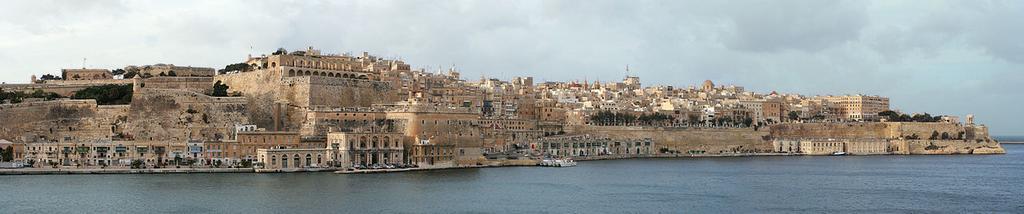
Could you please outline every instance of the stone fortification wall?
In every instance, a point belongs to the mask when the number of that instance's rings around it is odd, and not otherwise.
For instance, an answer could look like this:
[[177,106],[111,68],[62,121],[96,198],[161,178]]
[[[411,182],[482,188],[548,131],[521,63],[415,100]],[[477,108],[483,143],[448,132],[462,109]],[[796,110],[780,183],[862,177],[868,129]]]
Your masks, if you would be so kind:
[[[779,139],[824,138],[857,139],[896,139],[900,138],[913,139],[929,139],[933,134],[938,133],[940,141],[943,133],[950,139],[988,139],[988,136],[982,131],[982,135],[977,134],[975,126],[965,126],[955,123],[942,123],[938,122],[932,123],[902,122],[872,122],[870,123],[802,123],[778,124],[770,126],[771,137]],[[968,132],[973,133],[968,136]]]
[[39,84],[2,84],[0,87],[5,91],[21,91],[27,93],[31,93],[37,90],[41,90],[45,92],[53,92],[65,97],[70,97],[76,92],[91,86],[98,86],[110,84],[124,85],[128,84],[132,84],[131,80],[113,79],[107,80],[54,80]]
[[129,114],[127,132],[131,133],[134,140],[145,142],[154,142],[185,143],[188,139],[201,140],[217,140],[226,139],[236,124],[248,124],[247,109],[247,99],[239,97],[213,97],[188,91],[165,89],[144,89],[134,94]]
[[894,140],[892,144],[902,146],[905,150],[901,154],[910,154],[915,155],[922,154],[926,155],[941,154],[1005,154],[1005,151],[998,142],[981,140]]
[[[956,123],[942,123],[938,122],[932,123],[919,123],[897,122],[892,122],[888,123],[884,123],[888,126],[887,133],[888,131],[888,138],[893,139],[902,137],[905,138],[914,138],[915,135],[919,139],[929,139],[933,134],[938,133],[940,137],[944,134],[952,138],[960,139],[961,138],[966,138],[966,127]],[[977,137],[987,138],[987,135]]]
[[124,110],[128,106],[98,106],[94,100],[73,100],[64,99],[51,101],[30,102],[15,104],[6,104],[0,105],[0,124],[0,138],[16,142],[65,142],[69,143],[86,142],[91,142],[111,139],[119,129],[125,118]]
[[190,91],[192,92],[205,94],[210,92],[214,83],[214,77],[154,77],[141,80],[145,88],[162,89],[174,89]]
[[293,100],[296,105],[305,107],[320,106],[333,108],[348,107],[369,107],[374,104],[389,103],[399,101],[397,94],[388,82],[331,77],[315,76],[303,76],[301,77],[291,77],[285,78],[285,84],[290,86],[289,89],[293,90]]
[[655,127],[630,127],[608,126],[578,126],[571,128],[571,134],[588,134],[600,136],[607,136],[613,138],[638,139],[651,138],[658,150],[662,148],[677,152],[685,153],[716,154],[750,152],[771,152],[771,142],[764,140],[769,133],[763,130],[757,131],[750,129],[702,129]]
[[887,127],[886,123],[786,123],[773,125],[769,127],[772,138],[783,139],[818,138],[872,138],[879,139],[888,138]]
[[228,92],[231,93],[239,92],[247,99],[248,115],[250,123],[264,128],[274,128],[275,106],[281,106],[279,115],[281,122],[280,130],[299,130],[305,114],[306,108],[293,104],[295,99],[292,90],[288,89],[289,85],[283,85],[282,77],[280,73],[279,69],[265,69],[248,72],[243,72],[218,75],[214,77],[214,82],[220,81],[229,86]]
[[[369,107],[374,104],[389,103],[400,100],[388,82],[351,79],[336,77],[312,76],[282,77],[279,67],[270,69],[219,75],[214,78],[214,82],[219,81],[229,86],[229,93],[240,92],[248,99],[250,121],[260,127],[273,127],[275,114],[279,116],[280,125],[283,130],[300,130],[308,110],[314,108],[322,108]],[[279,107],[279,111],[274,110]]]
[[92,80],[47,80],[42,84],[55,85],[96,85],[117,84],[121,85],[126,84],[131,84],[133,80],[129,79],[94,79]]

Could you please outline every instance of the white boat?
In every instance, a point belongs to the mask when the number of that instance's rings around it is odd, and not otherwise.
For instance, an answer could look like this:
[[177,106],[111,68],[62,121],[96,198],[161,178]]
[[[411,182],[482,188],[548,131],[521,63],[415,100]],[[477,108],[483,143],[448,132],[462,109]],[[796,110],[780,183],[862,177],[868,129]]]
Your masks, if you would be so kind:
[[540,166],[557,167],[569,167],[576,166],[576,162],[571,159],[567,158],[563,158],[565,159],[545,159],[541,161]]
[[836,156],[840,156],[847,155],[847,153],[846,152],[838,151],[836,152],[834,152],[830,155]]

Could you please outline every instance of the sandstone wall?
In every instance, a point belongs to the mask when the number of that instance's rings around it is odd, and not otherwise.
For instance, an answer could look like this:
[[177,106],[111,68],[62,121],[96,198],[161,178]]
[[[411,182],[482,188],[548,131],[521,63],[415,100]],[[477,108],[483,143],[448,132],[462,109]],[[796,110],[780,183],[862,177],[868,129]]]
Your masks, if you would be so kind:
[[214,97],[187,91],[163,89],[144,89],[134,94],[128,118],[127,132],[137,141],[148,142],[156,142],[185,143],[188,139],[201,140],[215,140],[226,139],[233,129],[235,124],[247,124],[247,102],[245,98],[237,97]]
[[398,101],[397,94],[388,82],[316,76],[303,76],[301,77],[292,77],[286,78],[285,82],[294,93],[292,100],[296,105],[308,107],[315,106],[320,106],[336,108],[345,107],[369,107],[374,104],[391,103]]
[[[132,84],[130,80],[109,80],[105,81],[93,80],[78,80],[74,81],[57,81],[57,84],[53,84],[49,82],[42,84],[0,84],[0,87],[5,91],[21,91],[27,93],[31,93],[37,90],[41,90],[45,92],[53,92],[65,97],[70,97],[76,92],[91,86],[98,86],[110,84],[116,84],[121,85],[128,84]],[[64,83],[66,82],[73,82],[71,83]]]
[[221,75],[214,77],[214,82],[221,81],[229,86],[229,93],[240,92],[248,99],[249,114],[249,121],[258,126],[272,128],[275,114],[274,106],[280,106],[280,118],[282,130],[299,130],[305,122],[308,109],[316,107],[338,108],[349,107],[368,107],[374,104],[391,103],[400,100],[388,82],[361,80],[321,76],[307,76],[283,77],[279,68]]
[[0,139],[5,139],[15,142],[64,142],[73,143],[80,142],[109,141],[120,128],[125,115],[123,110],[128,106],[98,106],[94,100],[75,100],[64,99],[51,101],[29,102],[17,104],[0,104]]
[[880,139],[885,138],[889,135],[886,130],[888,126],[884,123],[786,123],[773,125],[769,127],[772,138],[866,138],[876,138]]
[[894,144],[903,144],[908,150],[902,154],[989,154],[1004,154],[1005,151],[998,142],[993,141],[975,140],[895,140]]
[[663,148],[684,153],[691,151],[702,151],[706,154],[714,154],[740,152],[771,152],[771,142],[764,139],[769,133],[763,130],[757,131],[750,129],[703,129],[648,127],[609,127],[587,126],[578,126],[571,129],[573,134],[587,134],[617,138],[640,139],[651,138],[658,150]]
[[950,139],[961,139],[961,137],[968,139],[987,139],[988,135],[968,135],[968,129],[976,129],[973,127],[967,126],[967,127],[954,123],[942,123],[938,122],[932,123],[902,122],[878,122],[874,123],[800,123],[778,124],[769,127],[772,138],[788,139],[805,138],[831,138],[848,139],[852,138],[869,139],[889,139],[908,138],[929,139],[933,133],[938,133],[941,139],[942,132],[947,134]]
[[154,78],[142,79],[145,88],[164,89],[174,89],[190,91],[192,92],[205,94],[210,92],[214,83],[214,79],[211,77],[152,77]]

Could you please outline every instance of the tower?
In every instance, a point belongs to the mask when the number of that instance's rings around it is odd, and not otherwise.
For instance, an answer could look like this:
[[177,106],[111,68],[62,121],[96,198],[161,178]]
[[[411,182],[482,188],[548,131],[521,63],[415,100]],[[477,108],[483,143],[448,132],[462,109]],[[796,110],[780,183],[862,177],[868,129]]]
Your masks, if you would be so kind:
[[138,93],[141,91],[142,85],[143,84],[141,80],[140,75],[136,75],[132,78],[133,88],[133,93]]
[[702,86],[702,89],[705,91],[711,91],[713,90],[715,86],[713,82],[710,80],[705,80]]

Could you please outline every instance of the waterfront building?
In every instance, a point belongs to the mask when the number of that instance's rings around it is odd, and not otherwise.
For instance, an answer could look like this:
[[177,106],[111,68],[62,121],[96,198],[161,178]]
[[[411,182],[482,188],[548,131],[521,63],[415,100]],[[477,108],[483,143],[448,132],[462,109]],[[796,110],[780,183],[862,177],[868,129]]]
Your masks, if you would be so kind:
[[271,170],[286,170],[284,171],[317,168],[323,168],[330,167],[328,163],[332,160],[327,159],[327,148],[309,148],[297,149],[257,149],[257,161],[256,165],[262,169]]
[[342,167],[355,167],[360,168],[373,167],[394,166],[406,164],[405,157],[405,137],[402,133],[375,131],[356,131],[354,132],[331,132],[327,136],[329,155],[335,163]]

